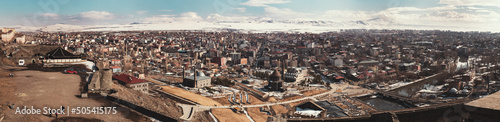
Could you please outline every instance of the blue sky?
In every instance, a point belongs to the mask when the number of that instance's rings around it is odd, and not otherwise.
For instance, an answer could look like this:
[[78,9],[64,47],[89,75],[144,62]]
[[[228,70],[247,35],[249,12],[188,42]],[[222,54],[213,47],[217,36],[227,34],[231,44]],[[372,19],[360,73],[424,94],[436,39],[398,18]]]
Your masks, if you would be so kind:
[[59,23],[81,25],[104,24],[125,24],[133,22],[156,21],[185,21],[189,20],[204,21],[208,20],[209,16],[217,15],[219,17],[214,20],[242,20],[259,18],[278,19],[309,19],[313,20],[346,21],[368,20],[376,18],[386,21],[404,24],[458,24],[470,26],[485,26],[500,22],[500,4],[499,0],[42,0],[38,1],[32,0],[0,0],[0,25],[5,26],[23,25],[28,26],[44,26]]

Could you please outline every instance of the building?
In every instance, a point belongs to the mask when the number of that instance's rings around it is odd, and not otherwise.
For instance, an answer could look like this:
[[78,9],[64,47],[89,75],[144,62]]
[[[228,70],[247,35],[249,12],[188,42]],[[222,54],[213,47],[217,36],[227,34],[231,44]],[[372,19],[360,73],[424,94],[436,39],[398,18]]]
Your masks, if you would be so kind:
[[142,79],[139,79],[135,77],[125,74],[120,74],[122,75],[117,75],[113,76],[113,80],[116,80],[121,84],[125,86],[134,90],[136,90],[143,93],[148,93],[148,89],[149,85],[147,81]]
[[110,68],[111,68],[113,73],[117,73],[121,72],[121,67],[119,66],[110,66]]
[[85,53],[85,51],[83,47],[77,47],[75,52],[77,53],[81,53],[79,54],[84,53]]
[[220,66],[225,66],[227,61],[228,60],[224,57],[214,57],[213,59],[212,57],[212,62],[218,64]]
[[304,67],[300,68],[289,68],[291,69],[284,74],[285,75],[284,77],[284,81],[289,82],[295,82],[299,81],[306,80],[305,76],[307,75],[307,69]]
[[268,86],[266,88],[270,90],[271,91],[284,91],[286,90],[286,86],[284,86],[284,81],[280,78],[282,77],[278,70],[276,68],[273,73],[269,76]]
[[121,60],[117,59],[113,59],[112,61],[111,59],[111,64],[114,65],[121,65]]
[[5,42],[10,42],[14,40],[15,36],[15,28],[2,28],[2,31],[0,32],[1,38],[2,41]]
[[183,85],[186,86],[195,88],[199,88],[210,87],[211,85],[211,78],[205,75],[203,72],[199,71],[195,71],[196,73],[194,75],[186,77],[183,80]]
[[334,65],[337,67],[342,67],[344,65],[344,61],[341,59],[338,58],[334,60]]
[[241,59],[240,60],[240,64],[244,65],[248,63],[248,59],[247,58],[243,58]]
[[58,49],[53,50],[46,54],[47,59],[43,59],[43,63],[66,63],[77,62],[81,62],[82,60],[80,55],[75,55],[71,53],[66,50],[65,50],[60,47],[56,48]]
[[233,63],[234,64],[240,64],[241,62],[241,53],[235,52],[231,53],[230,54],[231,59]]
[[26,38],[24,34],[15,34],[15,39],[16,43],[24,44],[26,42]]

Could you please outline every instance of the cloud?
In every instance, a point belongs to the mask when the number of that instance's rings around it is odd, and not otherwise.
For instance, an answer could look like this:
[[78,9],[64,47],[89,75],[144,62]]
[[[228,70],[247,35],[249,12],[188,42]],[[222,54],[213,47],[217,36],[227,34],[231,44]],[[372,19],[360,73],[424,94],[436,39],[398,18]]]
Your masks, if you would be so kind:
[[174,10],[156,10],[159,11],[168,12],[172,12]]
[[450,27],[473,28],[480,27],[488,27],[492,25],[492,23],[496,23],[500,22],[500,18],[499,14],[494,11],[488,10],[481,7],[455,7],[461,4],[456,4],[452,5],[448,4],[448,5],[427,8],[405,7],[399,7],[389,8],[385,10],[373,14],[373,18],[383,17],[389,20],[396,22],[400,24],[409,25],[421,25],[426,26],[441,27],[445,26]]
[[289,19],[304,18],[308,18],[312,15],[314,14],[310,13],[296,12],[290,9],[286,8],[281,8],[271,7],[269,6],[264,8],[264,13],[265,11],[266,16],[270,17],[274,19]]
[[371,14],[369,12],[363,11],[344,10],[343,10],[330,10],[326,11],[318,18],[333,21],[345,21],[360,20],[364,20],[369,19],[371,18]]
[[105,11],[89,11],[87,12],[83,12],[79,14],[79,17],[86,19],[99,20],[106,20],[113,19],[114,15],[110,13]]
[[500,7],[500,1],[498,0],[440,0],[439,4],[443,4],[459,6],[489,6]]
[[186,13],[181,13],[180,16],[181,18],[196,19],[201,19],[201,17],[196,14],[198,13],[194,12],[184,12]]
[[42,13],[44,14],[39,14],[39,16],[48,17],[46,18],[53,19],[59,19],[59,15],[54,13]]
[[269,5],[267,4],[279,4],[288,3],[292,1],[286,0],[250,0],[244,3],[239,3],[242,5],[257,7],[265,7]]
[[204,19],[202,17],[198,16],[196,12],[186,12],[178,15],[159,15],[151,17],[146,18],[142,19],[146,22],[170,22],[187,21],[203,21]]
[[422,18],[431,20],[440,21],[466,21],[471,22],[478,21],[482,20],[476,15],[465,13],[461,13],[454,11],[435,11],[435,12],[423,14]]
[[137,14],[141,15],[147,13],[149,11],[136,11]]
[[206,17],[206,21],[213,22],[227,21],[225,22],[233,21],[240,21],[238,22],[252,21],[256,19],[258,17],[246,16],[223,16],[219,14],[212,14]]
[[243,8],[232,8],[240,12],[246,12],[246,8],[242,7]]

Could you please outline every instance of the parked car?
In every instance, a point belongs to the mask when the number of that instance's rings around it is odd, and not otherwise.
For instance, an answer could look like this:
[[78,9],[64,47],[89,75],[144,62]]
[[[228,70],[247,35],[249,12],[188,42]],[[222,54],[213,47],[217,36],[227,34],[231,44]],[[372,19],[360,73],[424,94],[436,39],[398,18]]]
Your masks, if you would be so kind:
[[77,74],[77,71],[71,70],[64,70],[64,73],[71,74]]

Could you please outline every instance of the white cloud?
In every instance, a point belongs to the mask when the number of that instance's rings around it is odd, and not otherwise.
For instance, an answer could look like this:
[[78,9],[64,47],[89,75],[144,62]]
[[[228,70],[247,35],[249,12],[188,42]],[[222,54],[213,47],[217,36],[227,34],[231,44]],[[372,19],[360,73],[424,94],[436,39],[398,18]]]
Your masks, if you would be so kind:
[[500,1],[498,0],[440,0],[439,4],[445,4],[459,6],[491,6],[500,7]]
[[232,8],[240,12],[246,12],[246,8],[242,7],[243,8]]
[[343,10],[329,10],[327,11],[326,11],[322,14],[320,14],[319,19],[325,19],[331,21],[336,21],[340,22],[356,20],[364,20],[369,19],[372,17],[370,13],[365,11],[361,11]]
[[236,21],[243,22],[252,21],[256,19],[258,17],[246,16],[224,16],[217,14],[212,14],[206,17],[206,21],[212,22],[227,21],[225,22],[232,21]]
[[44,14],[39,14],[39,16],[48,17],[46,18],[55,19],[59,19],[59,15],[54,13],[42,13]]
[[376,13],[374,17],[378,15],[384,15],[388,20],[392,20],[400,24],[411,25],[420,25],[438,27],[436,26],[444,27],[442,26],[455,27],[473,28],[480,27],[486,27],[491,26],[492,23],[496,23],[500,22],[500,18],[499,14],[494,11],[487,10],[480,7],[455,7],[460,5],[457,4],[453,5],[448,5],[436,7],[427,8],[405,7],[401,7],[389,8],[380,12]]
[[312,13],[310,13],[296,12],[290,9],[286,8],[279,8],[273,7],[267,6],[269,7],[265,7],[264,9],[266,16],[270,17],[274,19],[290,19],[303,18],[307,18],[311,17]]
[[113,14],[110,13],[105,11],[89,11],[87,12],[83,12],[79,14],[79,17],[87,19],[100,20],[106,20],[113,19]]
[[136,11],[137,14],[141,15],[147,13],[149,11]]
[[204,19],[202,17],[198,16],[196,12],[186,12],[178,15],[159,15],[142,19],[146,22],[170,22],[187,21],[203,21]]
[[186,13],[181,13],[180,16],[180,18],[193,19],[201,19],[201,17],[196,14],[198,13],[194,12],[184,12]]
[[482,9],[484,8],[472,7],[466,7],[469,9],[474,10]]
[[422,17],[430,20],[439,21],[466,21],[470,22],[479,21],[481,20],[480,17],[477,16],[472,14],[465,13],[461,13],[454,11],[434,11],[436,12],[428,13],[424,14]]
[[288,3],[292,1],[286,0],[250,0],[244,3],[239,3],[242,5],[257,7],[264,7],[269,5],[267,4],[279,4]]

